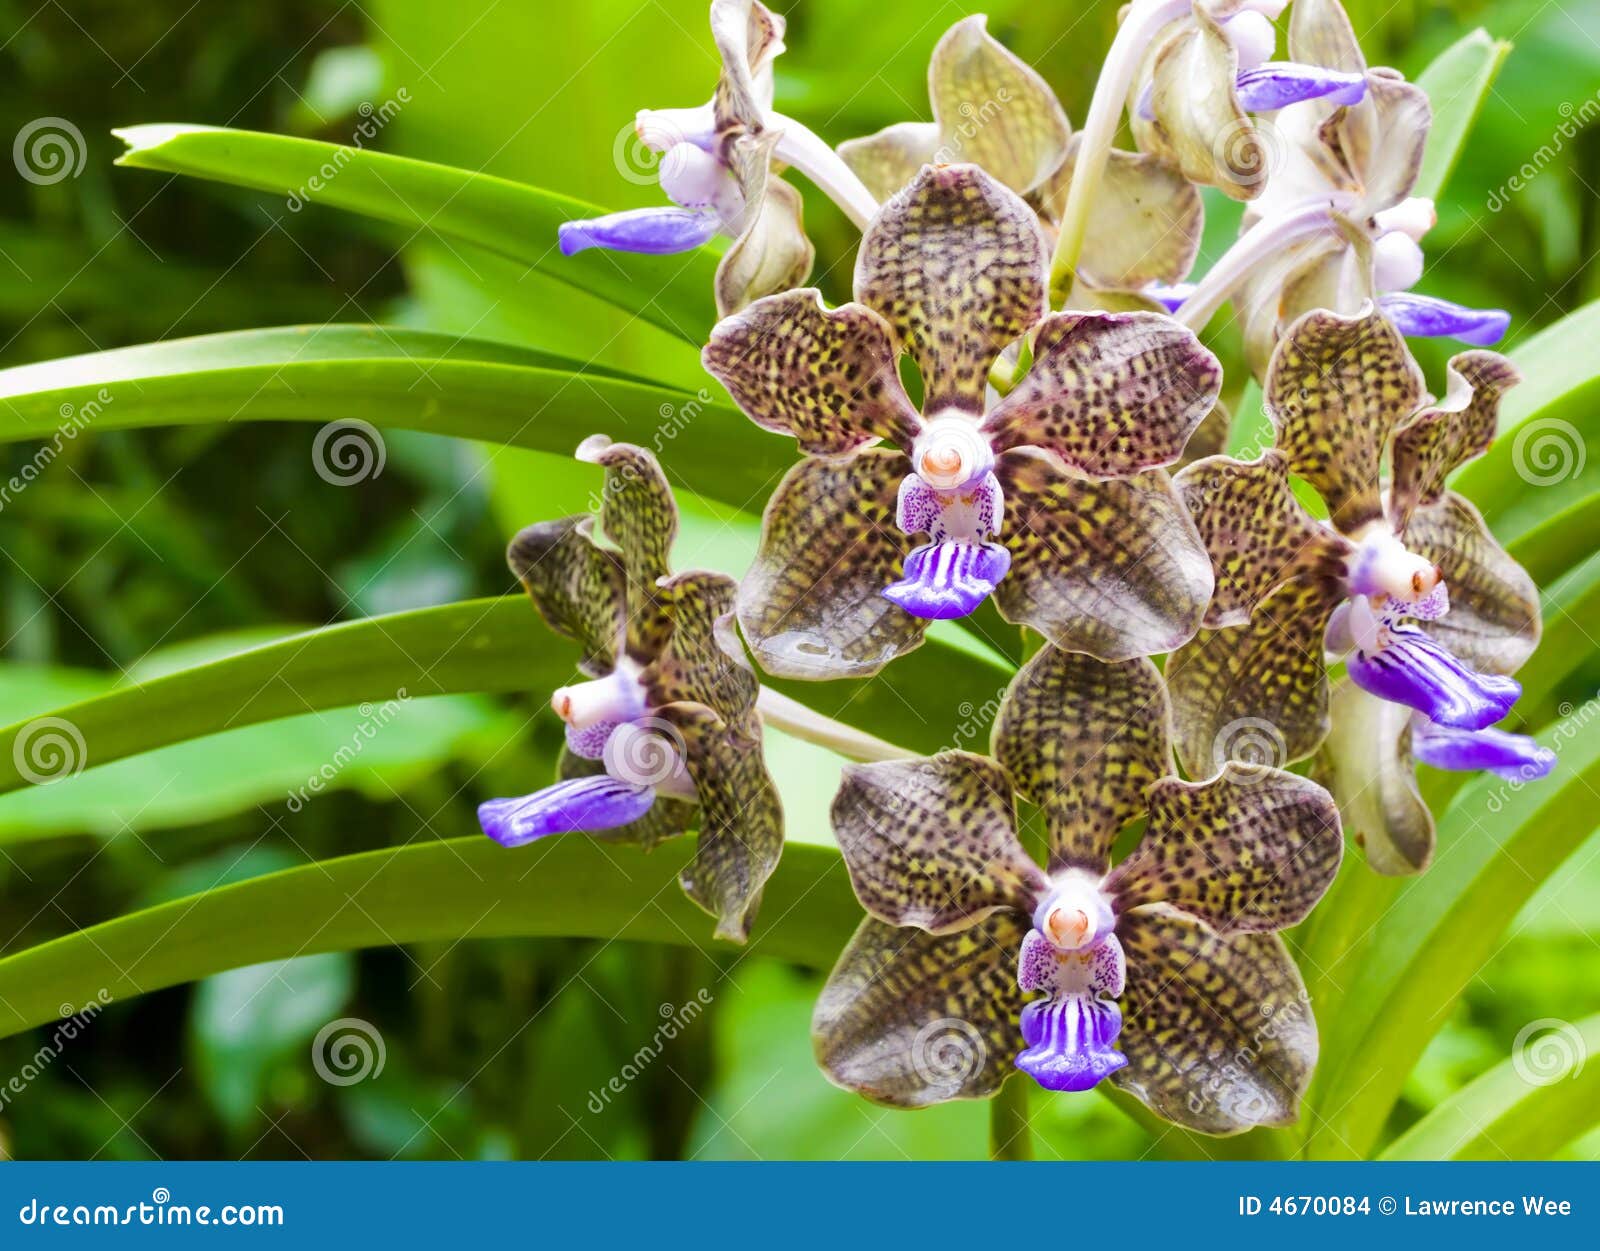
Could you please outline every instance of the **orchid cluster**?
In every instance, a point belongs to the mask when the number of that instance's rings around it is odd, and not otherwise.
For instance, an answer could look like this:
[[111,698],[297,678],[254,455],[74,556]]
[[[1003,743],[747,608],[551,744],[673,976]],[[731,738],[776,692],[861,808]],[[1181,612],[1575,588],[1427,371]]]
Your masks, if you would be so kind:
[[[1213,1135],[1295,1121],[1319,1046],[1307,992],[1278,932],[1303,920],[1333,880],[1348,832],[1380,873],[1420,873],[1434,851],[1413,763],[1532,779],[1550,770],[1551,754],[1501,727],[1521,692],[1513,674],[1539,641],[1539,595],[1448,476],[1487,448],[1517,369],[1490,350],[1507,318],[1414,294],[1433,206],[1413,195],[1429,122],[1427,97],[1392,70],[1368,67],[1338,0],[1297,0],[1287,18],[1288,60],[1273,59],[1285,0],[1131,0],[1079,132],[1043,79],[968,17],[937,41],[929,71],[930,121],[905,121],[833,149],[772,104],[784,21],[753,0],[713,0],[710,19],[723,70],[709,105],[638,114],[640,138],[662,151],[661,188],[675,204],[566,224],[562,249],[680,250],[732,235],[717,274],[718,323],[701,358],[751,422],[795,440],[801,455],[767,502],[756,558],[743,579],[667,570],[677,511],[652,455],[596,436],[578,454],[606,468],[600,546],[586,517],[533,526],[511,544],[510,563],[552,629],[580,643],[585,680],[554,694],[568,737],[559,782],[531,796],[483,805],[484,830],[508,846],[576,829],[644,842],[700,828],[684,888],[740,941],[782,847],[782,811],[761,757],[761,720],[778,706],[745,662],[742,643],[775,679],[865,679],[921,644],[932,622],[968,618],[987,600],[1028,642],[993,729],[992,755],[852,751],[846,727],[814,737],[866,763],[846,768],[831,822],[866,918],[829,978],[813,1020],[818,1063],[834,1082],[895,1107],[993,1095],[1015,1068],[1053,1092],[1116,1085],[1168,1120]],[[1261,378],[1274,443],[1248,462],[1227,457],[1222,363],[1197,335],[1229,299],[1245,330],[1244,364]],[[814,286],[791,164],[863,229],[849,301],[831,308]],[[1202,186],[1249,203],[1242,237],[1204,276],[1191,278],[1203,222]],[[1475,346],[1451,359],[1443,400],[1429,395],[1405,335],[1450,334]],[[1124,115],[1137,151],[1113,148]],[[1042,827],[1043,866],[1024,848]]]

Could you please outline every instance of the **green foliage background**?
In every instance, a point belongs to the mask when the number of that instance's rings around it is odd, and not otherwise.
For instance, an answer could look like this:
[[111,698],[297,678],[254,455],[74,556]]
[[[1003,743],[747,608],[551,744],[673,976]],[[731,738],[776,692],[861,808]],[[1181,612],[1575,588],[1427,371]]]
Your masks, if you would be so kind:
[[[374,146],[621,207],[655,202],[654,186],[621,177],[615,155],[636,108],[699,102],[716,73],[700,0],[441,5],[428,0],[89,3],[2,5],[4,134],[50,114],[77,125],[89,147],[81,174],[50,186],[0,179],[0,363],[7,366],[199,333],[272,325],[373,322],[539,348],[696,390],[707,385],[692,345],[514,261],[425,228],[398,227],[214,183],[114,167],[113,125],[186,120],[348,142],[367,105],[406,96]],[[970,1104],[911,1115],[883,1111],[828,1087],[812,1065],[806,1026],[819,975],[770,957],[578,938],[514,938],[504,914],[394,946],[319,953],[322,916],[279,914],[305,936],[288,957],[108,1007],[0,1108],[0,1147],[25,1157],[966,1158],[984,1152],[986,1109]],[[90,428],[0,511],[0,725],[325,624],[512,591],[500,552],[515,527],[588,507],[596,475],[563,456],[386,428],[385,472],[355,488],[328,484],[312,470],[313,422]],[[99,921],[316,860],[473,834],[478,799],[530,790],[547,776],[559,734],[534,675],[569,664],[527,610],[492,692],[431,696],[422,682],[326,794],[296,808],[288,796],[354,735],[371,710],[297,708],[285,676],[279,718],[106,764],[64,782],[0,795],[0,954],[11,956]],[[1436,4],[1357,0],[1348,5],[1372,59],[1414,74],[1475,25],[1515,43],[1442,200],[1423,291],[1515,312],[1511,348],[1600,295],[1600,135],[1590,126],[1551,153],[1522,192],[1500,190],[1571,119],[1600,111],[1600,8],[1588,0]],[[1508,1056],[1522,1027],[1545,1018],[1577,1023],[1600,1007],[1600,848],[1592,793],[1539,818],[1583,823],[1552,855],[1560,865],[1505,929],[1483,936],[1485,961],[1441,1018],[1408,1023],[1423,1054],[1396,1053],[1400,1096],[1375,1141],[1386,1145]],[[833,142],[926,113],[926,57],[964,6],[923,0],[796,0],[778,78],[779,104]],[[989,29],[1041,70],[1080,120],[1118,5],[993,2]],[[1041,1156],[1074,1159],[1269,1152],[1272,1141],[1210,1144],[1156,1127],[1099,1097],[1034,1101]],[[1525,714],[1536,729],[1596,695],[1600,655],[1582,615],[1548,622],[1554,651]],[[795,841],[822,844],[837,762],[820,750],[774,736],[770,746]],[[741,572],[754,546],[754,516],[690,498],[676,562]],[[320,1081],[309,1059],[316,1031],[344,1015],[372,1023],[386,1043],[382,1075],[347,1087]],[[806,187],[820,283],[832,301],[846,297],[854,231]],[[1596,440],[1593,319],[1552,357],[1591,362],[1556,412]],[[1406,914],[1407,897],[1343,879],[1322,912],[1362,925]],[[1502,538],[1530,534],[1586,495],[1550,490],[1507,503]],[[1460,1122],[1430,1121],[1408,1140],[1418,1155],[1488,1147],[1466,1104]],[[715,480],[719,439],[714,430],[662,456],[675,482]],[[1547,546],[1546,586],[1593,551],[1593,509]],[[602,933],[608,907],[579,880],[551,932]],[[973,710],[945,693],[910,734],[945,743]],[[34,1061],[49,1027],[0,1040],[0,1085]],[[711,1006],[642,1064],[663,1018],[706,991]],[[613,414],[586,393],[561,400],[575,429],[609,431]],[[1567,1141],[1534,1144],[1569,1156],[1600,1157],[1600,1135],[1575,1118]],[[107,961],[137,963],[181,924],[177,912]],[[1209,255],[1226,245],[1238,217],[1210,201]],[[8,476],[37,454],[37,438],[0,448]],[[621,870],[672,880],[668,852]],[[503,874],[507,861],[472,852],[466,873]],[[1361,1062],[1382,1069],[1390,1046],[1380,1027]],[[260,914],[240,912],[239,950],[250,950]],[[1339,1110],[1329,1109],[1327,1153],[1341,1155]],[[554,251],[554,236],[522,239],[524,255]],[[1571,602],[1593,606],[1579,565]],[[1445,353],[1419,352],[1435,380]],[[330,405],[314,424],[352,414]],[[1324,931],[1312,951],[1341,949]]]

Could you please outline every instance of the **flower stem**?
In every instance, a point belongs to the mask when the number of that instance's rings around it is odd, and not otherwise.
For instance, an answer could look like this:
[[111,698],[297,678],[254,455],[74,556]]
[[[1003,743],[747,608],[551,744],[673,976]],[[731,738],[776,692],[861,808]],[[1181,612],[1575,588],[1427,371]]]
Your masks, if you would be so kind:
[[757,701],[757,709],[765,723],[794,737],[829,749],[853,761],[866,762],[914,758],[915,753],[827,717],[768,687],[761,687]]
[[786,164],[794,166],[834,201],[858,228],[864,230],[878,210],[877,201],[855,173],[829,145],[803,124],[783,114],[773,113],[768,124],[782,132],[775,149],[775,156]]
[[1028,1116],[1029,1081],[1024,1075],[1016,1074],[1005,1082],[990,1103],[990,1158],[996,1160],[1030,1160],[1034,1158],[1032,1136]]
[[1260,264],[1279,257],[1287,247],[1318,233],[1336,231],[1335,206],[1327,200],[1292,207],[1276,217],[1263,220],[1245,232],[1211,268],[1174,315],[1178,321],[1196,331],[1200,330]]
[[1134,0],[1116,34],[1097,81],[1081,136],[1074,171],[1062,217],[1052,268],[1051,285],[1053,295],[1070,290],[1086,233],[1090,208],[1111,151],[1135,72],[1152,38],[1165,25],[1190,11],[1191,0]]

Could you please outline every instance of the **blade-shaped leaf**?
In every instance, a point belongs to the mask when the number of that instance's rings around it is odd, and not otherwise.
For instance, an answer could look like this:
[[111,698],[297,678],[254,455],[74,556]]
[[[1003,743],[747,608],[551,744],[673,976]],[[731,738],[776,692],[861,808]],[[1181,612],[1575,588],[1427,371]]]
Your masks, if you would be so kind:
[[1484,102],[1512,45],[1493,38],[1480,27],[1445,49],[1423,71],[1416,81],[1428,97],[1434,113],[1421,170],[1411,194],[1437,199],[1457,161]]

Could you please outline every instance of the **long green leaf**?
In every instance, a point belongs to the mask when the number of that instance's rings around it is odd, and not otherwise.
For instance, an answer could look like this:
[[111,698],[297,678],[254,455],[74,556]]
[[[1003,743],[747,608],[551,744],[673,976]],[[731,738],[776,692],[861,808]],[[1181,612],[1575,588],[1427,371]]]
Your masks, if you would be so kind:
[[606,210],[556,193],[479,173],[358,148],[266,133],[191,125],[150,124],[127,127],[113,132],[130,146],[117,163],[248,187],[281,195],[298,211],[298,202],[329,205],[397,224],[417,234],[435,232],[487,248],[633,313],[697,346],[705,342],[714,319],[714,255],[703,249],[665,258],[593,251],[566,258],[557,248],[557,228],[563,221],[594,216]]
[[1417,80],[1433,107],[1433,117],[1421,171],[1413,190],[1415,196],[1437,199],[1446,184],[1511,45],[1493,38],[1481,27],[1455,42],[1430,63]]
[[[481,837],[432,842],[315,862],[144,909],[0,959],[0,1037],[51,1021],[93,1002],[123,999],[269,960],[375,946],[468,938],[568,936],[690,945],[727,954],[734,949],[711,942],[711,920],[684,897],[676,882],[692,850],[692,839],[672,839],[650,854],[573,834],[510,852]],[[830,965],[860,917],[841,859],[832,849],[790,845],[766,888],[748,951],[822,969]]]
[[1437,1106],[1384,1151],[1380,1158],[1394,1160],[1545,1160],[1600,1123],[1600,1043],[1600,1013],[1575,1024],[1556,1021],[1533,1023],[1549,1027],[1549,1032],[1520,1039],[1524,1052],[1507,1059]]

